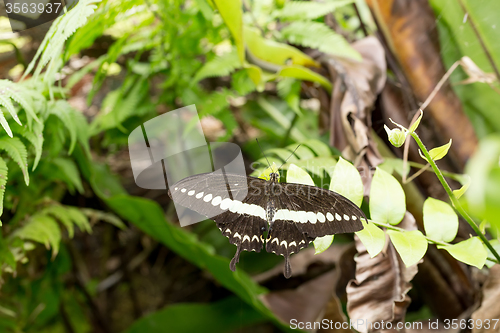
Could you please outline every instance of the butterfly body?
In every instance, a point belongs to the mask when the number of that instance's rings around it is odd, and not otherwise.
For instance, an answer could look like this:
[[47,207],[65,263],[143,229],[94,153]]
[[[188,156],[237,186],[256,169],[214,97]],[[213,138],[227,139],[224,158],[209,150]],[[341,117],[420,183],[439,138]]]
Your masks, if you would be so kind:
[[[361,219],[366,218],[361,210],[351,201],[337,193],[314,186],[290,183],[279,183],[279,174],[271,173],[268,180],[247,176],[219,172],[195,175],[185,178],[170,187],[169,195],[176,203],[193,210],[214,220],[222,233],[233,244],[237,246],[236,254],[231,261],[230,268],[234,271],[242,250],[259,252],[265,244],[266,251],[285,256],[285,277],[291,277],[290,255],[308,246],[315,238],[331,234],[360,231],[363,227]],[[263,234],[267,231],[267,237]]]

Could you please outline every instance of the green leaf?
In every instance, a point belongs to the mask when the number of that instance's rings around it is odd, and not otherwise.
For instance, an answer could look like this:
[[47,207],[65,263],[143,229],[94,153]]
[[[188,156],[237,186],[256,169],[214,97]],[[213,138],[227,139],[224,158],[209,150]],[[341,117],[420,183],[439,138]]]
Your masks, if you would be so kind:
[[261,37],[259,31],[253,28],[245,27],[244,30],[245,42],[251,53],[256,57],[270,63],[282,66],[286,65],[289,60],[295,65],[308,66],[313,66],[317,67],[320,65],[310,57],[296,48],[289,45]]
[[27,151],[25,145],[17,138],[8,138],[2,137],[4,138],[0,138],[0,150],[6,151],[9,156],[15,162],[16,162],[23,172],[25,184],[29,186],[29,176],[27,164]]
[[[500,251],[500,241],[497,239],[492,239],[491,241],[490,239],[490,244],[496,251],[498,254]],[[489,268],[493,267],[497,263],[487,260],[485,261],[485,265]],[[486,248],[488,255],[486,255],[490,258],[494,258],[494,256],[490,249],[486,247]]]
[[496,228],[500,228],[500,219],[499,221],[500,212],[500,134],[494,134],[480,141],[478,148],[466,166],[466,172],[471,178],[471,183],[469,188],[465,194],[467,201],[468,210],[474,215],[481,219],[489,220]]
[[385,245],[386,237],[384,231],[371,222],[367,223],[363,221],[364,229],[355,233],[360,239],[360,240],[366,248],[368,253],[369,253],[371,258],[372,258],[379,254],[383,249]]
[[327,236],[317,237],[313,242],[315,250],[315,254],[318,254],[323,252],[328,249],[331,245],[334,239],[334,235],[325,235]]
[[277,90],[278,94],[282,99],[286,101],[288,105],[299,117],[303,115],[299,105],[300,100],[301,82],[300,80],[296,80],[292,78],[285,78],[280,80],[277,84]]
[[232,50],[205,63],[196,74],[193,81],[196,82],[208,77],[217,77],[226,76],[232,73],[236,69],[240,67],[241,65],[237,52],[235,49]]
[[302,144],[308,147],[319,157],[323,157],[332,156],[332,153],[330,147],[326,144],[321,141],[314,139],[309,139],[309,140],[302,142]]
[[463,186],[459,189],[453,190],[453,192],[455,196],[457,199],[461,197],[467,190],[469,187],[471,183],[471,177],[468,175],[463,175],[459,180],[462,185]]
[[287,172],[286,179],[287,183],[294,183],[308,185],[315,186],[314,182],[309,174],[305,171],[294,164],[290,164],[290,165]]
[[415,132],[418,127],[423,116],[423,112],[424,111],[420,110],[420,115],[417,119],[410,127],[408,131],[411,133]]
[[454,240],[457,234],[459,225],[458,217],[454,210],[448,203],[430,197],[424,202],[423,209],[423,214],[424,228],[427,236],[437,241],[450,242]]
[[410,171],[410,167],[409,163],[406,164],[406,168],[403,169],[404,162],[402,159],[394,158],[384,158],[384,162],[383,162],[377,166],[392,175],[394,171],[398,173],[401,177],[403,174],[408,175]]
[[[295,21],[282,29],[281,33],[284,38],[292,44],[294,44],[317,49],[322,52],[342,57],[353,59],[358,61],[362,61],[362,58],[359,52],[352,47],[342,35],[338,34],[325,24],[320,22],[312,21]],[[289,2],[290,4],[295,2]]]
[[[3,213],[3,209],[4,197],[6,186],[6,185],[8,178],[8,168],[6,163],[4,159],[0,158],[0,217]],[[0,221],[0,225],[1,227],[1,223]]]
[[434,161],[436,161],[442,159],[447,154],[452,143],[452,139],[450,139],[449,143],[448,143],[444,145],[430,150],[429,153],[429,154]]
[[363,200],[364,187],[362,182],[361,177],[357,169],[350,163],[345,160],[340,156],[331,178],[330,190],[334,191],[344,196],[360,207]]
[[[320,178],[324,178],[324,174],[325,172],[331,177],[335,168],[337,162],[334,158],[330,157],[315,157],[303,160],[293,161],[294,164],[301,168],[306,170],[312,174]],[[288,168],[288,163],[282,168]]]
[[240,0],[213,0],[232,36],[233,36],[237,50],[239,59],[241,64],[243,64],[245,57],[245,52],[243,30],[243,24],[242,1]]
[[269,179],[271,173],[278,173],[278,167],[273,161],[272,164],[261,173],[258,177],[259,178],[267,180]]
[[399,254],[402,260],[407,267],[417,264],[421,260],[425,254],[427,250],[428,244],[426,239],[420,231],[416,230],[411,231],[403,232],[392,230],[387,230],[387,234],[389,235],[392,242],[395,248]]
[[437,245],[438,249],[443,249],[445,250],[456,259],[469,265],[474,266],[480,269],[484,266],[487,256],[487,252],[484,245],[478,237],[472,237],[456,244],[444,246],[442,245]]
[[35,241],[44,244],[47,248],[52,247],[53,258],[58,254],[61,237],[61,232],[59,227],[54,219],[46,215],[41,214],[37,214],[32,216],[27,224],[16,231],[14,235],[19,237],[22,239],[27,239]]
[[266,318],[236,297],[229,297],[223,300],[211,303],[196,303],[174,304],[165,307],[151,314],[145,316],[134,322],[130,328],[125,331],[125,333],[164,333],[167,326],[169,332],[183,333],[200,332],[218,333],[227,332],[233,332],[243,329],[247,326],[256,324],[265,321]]
[[330,81],[323,76],[303,66],[299,65],[292,65],[288,66],[285,66],[279,71],[278,76],[285,77],[290,77],[294,78],[318,83],[322,86],[328,91],[331,91],[333,87]]
[[405,198],[405,194],[399,182],[394,177],[383,170],[377,167],[374,175],[372,181],[370,193],[370,199],[369,206],[371,219],[376,222],[387,223],[394,225],[398,224],[403,219],[406,209]]
[[275,155],[280,158],[283,162],[288,159],[289,162],[295,162],[299,160],[290,150],[281,148],[272,148],[274,149],[269,149],[265,151],[265,155],[268,156]]
[[328,0],[324,2],[296,1],[290,1],[286,3],[282,9],[278,10],[274,13],[274,16],[280,19],[285,20],[311,19],[315,19],[323,16],[333,11],[337,8],[350,4],[354,2],[354,0]]

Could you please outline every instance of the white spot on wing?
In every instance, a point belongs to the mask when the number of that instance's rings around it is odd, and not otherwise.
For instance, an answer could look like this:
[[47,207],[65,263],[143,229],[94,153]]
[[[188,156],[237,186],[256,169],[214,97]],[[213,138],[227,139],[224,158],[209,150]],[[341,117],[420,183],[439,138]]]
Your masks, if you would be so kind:
[[326,221],[325,216],[322,212],[318,212],[317,214],[317,218],[319,222],[324,223]]
[[340,221],[342,218],[337,212],[335,215],[336,220]]
[[237,200],[233,200],[233,204],[229,207],[229,210],[234,213],[237,212],[243,203],[242,202]]
[[178,187],[176,187],[175,190],[176,192],[178,189]]
[[196,190],[192,190],[187,193],[189,196],[190,196],[194,195],[195,191]]
[[333,221],[334,217],[329,211],[326,215],[326,217],[328,220],[329,221]]
[[283,246],[284,244],[285,248],[287,248],[287,244],[286,240],[283,240],[280,244],[280,246]]
[[259,237],[258,237],[255,235],[253,236],[251,241],[254,241],[254,239],[258,241],[259,241]]
[[235,232],[233,236],[236,238],[237,236],[241,241],[241,236],[237,231],[236,234]]
[[315,213],[313,212],[308,212],[306,213],[307,215],[308,221],[313,224],[315,224],[317,221],[317,217]]
[[243,242],[248,239],[249,243],[250,241],[250,237],[247,235],[246,234],[243,238],[242,242]]
[[212,194],[208,194],[202,199],[206,202],[208,202],[212,200]]
[[229,199],[231,198],[227,198],[223,200],[222,201],[220,205],[220,208],[224,210],[227,210],[232,204],[233,200]]
[[295,241],[292,242],[288,244],[290,248],[292,246],[296,246],[297,245]]
[[298,220],[302,223],[307,223],[308,219],[307,214],[305,211],[300,211],[296,212]]
[[279,243],[279,242],[278,238],[274,238],[271,242],[271,243],[276,242],[278,245]]
[[350,219],[348,215],[344,214],[343,217],[346,221],[350,221],[348,220]]
[[197,196],[194,196],[198,199],[200,199],[202,196],[203,198],[204,192],[201,192],[195,195]]
[[353,219],[354,221],[358,219],[357,218],[354,214],[352,217],[352,221]]
[[181,189],[182,194],[183,193],[187,191],[184,187],[183,189]]
[[222,202],[222,198],[220,196],[216,196],[218,197],[213,198],[212,202],[211,202],[213,206],[217,206]]

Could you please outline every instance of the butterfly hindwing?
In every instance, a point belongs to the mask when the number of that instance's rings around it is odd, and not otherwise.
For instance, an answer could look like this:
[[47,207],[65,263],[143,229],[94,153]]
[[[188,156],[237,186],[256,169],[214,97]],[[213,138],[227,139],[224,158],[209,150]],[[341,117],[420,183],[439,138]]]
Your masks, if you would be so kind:
[[301,249],[306,248],[313,239],[304,234],[295,224],[287,221],[279,220],[274,223],[266,240],[266,251],[281,255],[285,258],[285,267],[284,274],[287,279],[291,276],[291,269],[289,259],[290,255],[294,253],[298,253]]

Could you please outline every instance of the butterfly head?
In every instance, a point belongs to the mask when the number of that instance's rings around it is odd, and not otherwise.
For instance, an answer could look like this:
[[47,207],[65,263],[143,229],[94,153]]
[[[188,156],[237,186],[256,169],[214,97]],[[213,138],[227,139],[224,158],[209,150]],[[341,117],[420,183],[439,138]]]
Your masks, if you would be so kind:
[[279,182],[280,176],[278,172],[273,172],[269,174],[269,179],[267,179],[271,182],[274,182],[275,183]]

